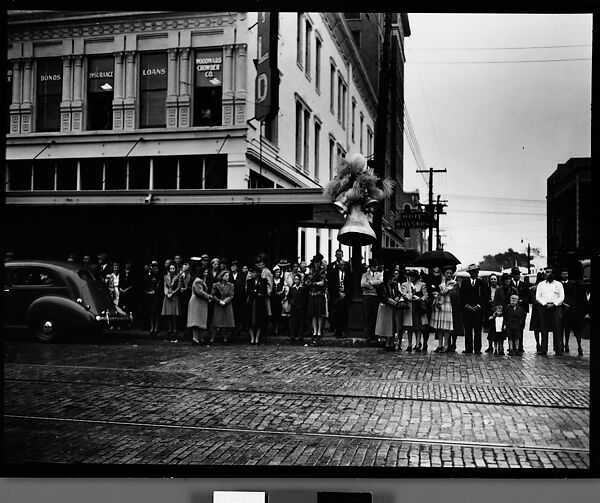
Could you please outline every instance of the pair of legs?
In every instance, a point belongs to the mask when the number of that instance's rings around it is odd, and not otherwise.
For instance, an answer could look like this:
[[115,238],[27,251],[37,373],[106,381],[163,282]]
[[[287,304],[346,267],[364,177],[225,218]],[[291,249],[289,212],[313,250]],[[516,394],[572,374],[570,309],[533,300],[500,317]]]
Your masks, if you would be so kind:
[[548,350],[548,334],[551,330],[553,334],[553,349],[556,354],[560,356],[563,352],[562,335],[562,312],[560,308],[555,306],[550,307],[542,306],[539,311],[540,330],[541,334],[540,350],[539,354],[546,355]]
[[445,330],[439,330],[438,333],[438,348],[434,351],[439,352],[446,352],[450,344],[450,332]]
[[150,314],[149,318],[150,324],[150,334],[155,336],[158,332],[158,330],[159,316],[154,314]]
[[250,340],[250,344],[259,344],[259,339],[262,331],[262,327],[258,326],[250,326],[249,328]]
[[[417,330],[405,329],[403,335],[406,334],[408,342],[407,351],[411,351],[413,348],[417,351],[421,351],[421,346],[422,332],[421,330]],[[412,343],[413,339],[414,334],[414,347]]]
[[168,331],[168,335],[170,335],[176,337],[177,335],[177,320],[178,316],[164,316],[166,317],[169,330]]
[[503,340],[498,340],[500,341],[495,341],[490,344],[493,344],[493,354],[498,355],[504,355],[504,347]]
[[231,333],[234,329],[233,328],[225,327],[213,327],[210,331],[210,342],[213,343],[215,339],[217,331],[218,332],[222,332],[223,334],[223,342],[226,343],[228,342]]
[[313,340],[317,339],[322,337],[323,326],[324,318],[320,316],[312,316],[311,322],[312,324],[312,336]]
[[192,334],[192,339],[194,343],[206,343],[206,337],[207,330],[199,327],[193,327],[191,328]]

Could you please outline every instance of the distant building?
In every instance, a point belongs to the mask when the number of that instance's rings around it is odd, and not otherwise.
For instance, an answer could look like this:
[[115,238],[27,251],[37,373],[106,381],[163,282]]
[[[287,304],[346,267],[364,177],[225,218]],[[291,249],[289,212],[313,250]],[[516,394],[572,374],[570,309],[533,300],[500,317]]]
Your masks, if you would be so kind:
[[579,259],[592,258],[592,214],[591,171],[592,165],[591,158],[587,158],[571,158],[566,163],[558,165],[556,171],[547,179],[547,237],[548,259],[550,263],[558,267],[570,267],[573,262]]

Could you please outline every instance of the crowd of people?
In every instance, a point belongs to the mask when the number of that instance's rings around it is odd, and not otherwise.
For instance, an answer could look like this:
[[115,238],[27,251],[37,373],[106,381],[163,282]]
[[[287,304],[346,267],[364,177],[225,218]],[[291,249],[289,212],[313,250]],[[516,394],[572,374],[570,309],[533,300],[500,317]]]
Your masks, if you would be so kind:
[[[367,341],[383,340],[385,349],[402,349],[408,352],[428,352],[430,338],[438,344],[433,350],[438,353],[455,352],[457,337],[464,336],[464,354],[523,355],[523,338],[527,315],[531,309],[529,329],[534,333],[537,355],[548,354],[548,333],[553,333],[553,352],[558,355],[570,352],[570,336],[574,332],[578,354],[583,355],[581,340],[589,329],[590,311],[590,287],[585,284],[576,284],[568,278],[568,270],[560,270],[560,280],[555,280],[553,267],[538,273],[535,285],[522,280],[519,268],[513,268],[510,274],[492,274],[485,279],[479,278],[479,268],[473,263],[466,269],[470,277],[459,282],[455,276],[455,267],[432,267],[427,273],[395,264],[388,268],[372,259],[355,273],[339,248],[335,253],[335,260],[328,264],[318,252],[309,263],[281,260],[270,269],[266,254],[260,252],[251,266],[221,258],[211,258],[206,254],[184,261],[179,254],[165,261],[162,270],[157,260],[151,261],[140,274],[134,274],[131,262],[110,261],[105,253],[99,254],[95,264],[87,254],[82,263],[106,284],[115,303],[145,323],[152,337],[158,336],[161,317],[166,322],[168,339],[176,340],[184,333],[189,335],[193,344],[212,344],[217,338],[225,343],[247,331],[250,344],[258,344],[265,333],[288,336],[292,342],[320,344],[326,325],[335,337],[344,337],[348,327],[349,302],[357,294],[361,294],[364,334]],[[483,348],[482,333],[487,333],[487,348]]]

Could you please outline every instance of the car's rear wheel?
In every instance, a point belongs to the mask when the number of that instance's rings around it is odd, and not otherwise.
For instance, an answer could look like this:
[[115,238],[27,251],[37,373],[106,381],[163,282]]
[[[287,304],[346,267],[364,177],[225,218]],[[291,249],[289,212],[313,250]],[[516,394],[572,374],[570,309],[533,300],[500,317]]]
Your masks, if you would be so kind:
[[35,336],[39,341],[47,343],[52,342],[57,340],[59,335],[59,327],[55,319],[51,317],[39,317],[36,321],[33,327],[33,332]]

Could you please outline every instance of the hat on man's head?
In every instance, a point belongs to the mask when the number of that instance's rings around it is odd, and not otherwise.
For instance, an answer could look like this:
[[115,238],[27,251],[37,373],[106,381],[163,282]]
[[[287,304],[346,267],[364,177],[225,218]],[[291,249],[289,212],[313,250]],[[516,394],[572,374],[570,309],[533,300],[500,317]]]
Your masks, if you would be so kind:
[[205,260],[206,259],[210,260],[210,256],[207,254],[202,254],[200,258],[201,260]]
[[157,267],[158,265],[158,261],[154,260],[152,260],[151,263],[152,266],[156,265]]
[[373,258],[371,258],[368,263],[369,265],[369,267],[376,266],[378,266],[379,265],[377,259]]
[[317,255],[316,253],[311,260],[311,262],[321,262],[323,259],[324,258],[322,254],[318,252],[317,251]]
[[288,267],[290,265],[287,259],[283,258],[281,260],[280,258],[278,265],[281,267]]
[[511,270],[511,274],[519,273],[520,274],[521,272],[519,268],[520,267],[512,267]]
[[510,274],[506,273],[502,273],[501,278],[501,280],[510,279],[511,279],[511,278]]
[[479,271],[480,270],[478,266],[477,265],[473,263],[474,264],[471,264],[467,267],[466,272],[477,271]]

